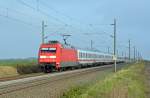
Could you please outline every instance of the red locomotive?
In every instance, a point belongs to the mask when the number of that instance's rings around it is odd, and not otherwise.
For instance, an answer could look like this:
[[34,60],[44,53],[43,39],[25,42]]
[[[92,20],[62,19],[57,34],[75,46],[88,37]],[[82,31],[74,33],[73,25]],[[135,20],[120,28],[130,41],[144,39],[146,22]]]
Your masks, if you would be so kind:
[[[39,51],[38,61],[44,71],[49,72],[53,69],[60,70],[67,68],[80,67],[90,66],[97,65],[101,63],[113,63],[113,56],[111,54],[107,54],[99,52],[86,50],[77,49],[69,47],[64,46],[64,45],[57,41],[48,41],[50,42],[41,45]],[[123,60],[121,57],[118,61],[122,62]]]
[[49,71],[53,69],[55,69],[59,70],[64,67],[72,66],[76,66],[77,64],[77,50],[76,50],[72,48],[64,48],[62,44],[57,41],[49,41],[49,43],[42,44],[40,47],[39,52],[39,56],[38,61],[40,65],[42,65],[45,70],[45,71]]

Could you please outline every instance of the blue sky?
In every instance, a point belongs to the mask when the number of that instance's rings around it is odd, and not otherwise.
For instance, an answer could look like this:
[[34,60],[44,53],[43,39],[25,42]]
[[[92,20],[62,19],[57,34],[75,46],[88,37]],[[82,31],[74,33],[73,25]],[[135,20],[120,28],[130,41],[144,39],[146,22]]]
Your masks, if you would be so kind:
[[[149,44],[150,40],[149,35],[150,37],[150,28],[149,30],[150,24],[150,11],[149,13],[150,7],[150,0],[39,0],[39,3],[37,2],[38,0],[0,0],[0,25],[1,29],[0,36],[0,59],[9,58],[18,58],[33,57],[37,57],[38,51],[39,46],[41,42],[41,21],[44,20],[48,26],[45,28],[46,35],[50,35],[49,36],[48,40],[57,40],[62,41],[62,36],[61,38],[60,33],[64,34],[69,34],[73,35],[68,39],[68,42],[77,47],[84,48],[90,48],[90,40],[94,41],[93,47],[98,49],[102,51],[107,51],[107,47],[110,47],[112,52],[112,38],[109,36],[113,34],[113,27],[109,24],[113,23],[113,19],[116,18],[117,20],[117,47],[120,55],[123,51],[127,56],[128,52],[127,48],[128,46],[128,40],[131,39],[131,43],[132,47],[136,46],[138,50],[142,53],[143,57],[150,60],[150,49]],[[132,49],[132,56],[133,54],[133,47]]]

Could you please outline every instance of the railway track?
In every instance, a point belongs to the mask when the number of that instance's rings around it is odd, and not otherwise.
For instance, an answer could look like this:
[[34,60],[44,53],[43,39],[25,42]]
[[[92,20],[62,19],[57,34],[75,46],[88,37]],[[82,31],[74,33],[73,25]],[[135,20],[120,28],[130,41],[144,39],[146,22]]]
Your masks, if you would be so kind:
[[10,77],[8,77],[0,78],[0,82],[8,81],[20,79],[31,77],[40,76],[40,75],[44,75],[44,73],[35,73],[31,74],[23,75],[18,75]]
[[100,70],[104,70],[104,69],[112,67],[112,65],[107,65],[105,66],[96,67],[77,70],[69,71],[58,73],[54,73],[43,75],[38,76],[34,77],[23,78],[15,80],[6,81],[4,82],[0,82],[0,95],[4,95],[9,93],[18,91],[20,90],[34,87],[44,85],[51,83],[53,83],[57,81],[61,81],[61,80],[69,78],[78,76],[82,74],[85,74],[95,72]]

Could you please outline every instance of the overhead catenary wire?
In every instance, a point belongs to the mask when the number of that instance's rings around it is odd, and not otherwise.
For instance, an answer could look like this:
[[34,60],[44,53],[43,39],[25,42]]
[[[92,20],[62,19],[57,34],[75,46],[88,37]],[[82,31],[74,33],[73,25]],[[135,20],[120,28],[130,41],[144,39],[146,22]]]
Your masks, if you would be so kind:
[[[35,11],[37,11],[41,13],[42,14],[43,14],[48,17],[51,17],[58,22],[66,25],[68,23],[66,23],[59,19],[55,17],[54,17],[51,15],[40,9],[39,6],[40,4],[44,4],[45,5],[49,8],[53,10],[57,13],[62,14],[62,13],[58,11],[53,8],[42,2],[39,2],[39,0],[37,0],[37,8],[33,7],[25,2],[24,0],[17,0],[17,1],[25,6],[26,6],[34,10]],[[71,19],[69,16],[65,15],[64,16]],[[71,28],[73,28],[73,26],[67,25]],[[87,26],[88,26],[88,25],[87,24]],[[65,27],[66,27],[66,26],[65,25]],[[87,29],[87,28],[86,27],[86,29]],[[92,31],[91,30],[91,32],[92,32]]]
[[[59,23],[64,24],[64,30],[66,27],[75,28],[74,26],[71,25],[68,25],[69,24],[61,20],[61,19],[59,19],[47,13],[46,11],[41,10],[40,8],[38,8],[38,12],[46,16],[46,17],[50,17]],[[28,4],[24,0],[16,0],[23,5],[30,8],[33,9],[34,11],[37,11],[37,8],[35,8]],[[38,3],[40,2],[38,1]],[[39,7],[39,4],[38,4]],[[67,25],[67,26],[66,26]],[[78,29],[79,30],[79,29]]]
[[33,24],[19,19],[12,17],[8,15],[6,15],[0,14],[0,16],[14,21],[25,24],[26,25],[34,26],[35,27],[40,27],[37,25],[33,25]]
[[[17,0],[17,1],[30,8],[33,9],[33,10],[38,12],[47,17],[50,17],[55,20],[59,23],[63,24],[62,30],[63,28],[65,31],[66,27],[68,31],[69,34],[69,28],[75,28],[75,27],[71,25],[67,25],[69,24],[65,22],[60,19],[57,18],[51,15],[44,10],[42,8],[41,10],[39,6],[41,3],[40,4],[41,0],[39,3],[39,0],[37,0],[37,7],[36,8],[32,6],[23,0]],[[8,18],[12,20],[20,22],[25,24],[34,26],[36,24],[28,22],[20,19],[18,19],[15,17],[13,17],[9,15],[9,11],[15,12],[15,11],[11,10],[7,8],[6,9],[7,11],[6,15],[1,14],[1,16],[4,16],[2,17]],[[85,29],[89,29],[90,27],[90,33],[91,31],[93,35],[96,35],[96,33],[93,33],[95,29],[94,24],[88,25],[90,24],[84,25],[88,28]],[[61,14],[62,14],[63,17],[63,14],[61,12],[54,9],[52,10],[55,10],[56,13]],[[109,35],[110,37],[110,34],[105,32],[103,33],[98,33],[100,34]],[[16,13],[23,15],[25,14],[22,12],[21,13],[18,11],[17,10]],[[80,32],[84,32],[82,31],[81,30],[81,29],[78,28],[78,30],[80,30]],[[69,17],[64,14],[65,17],[68,18],[69,18]],[[70,18],[70,20],[73,20],[74,22],[74,20]],[[38,27],[40,26],[39,24]],[[105,23],[104,25],[106,25]],[[57,30],[56,31],[57,33]]]
[[[92,31],[95,30],[91,27],[89,26],[91,25],[87,24],[81,23],[81,21],[78,21],[78,20],[71,17],[57,10],[51,6],[46,3],[42,1],[38,2],[40,1],[36,2],[39,3],[44,6],[48,8],[58,14],[60,15],[58,16],[64,16],[64,19],[66,19],[66,18],[70,20],[71,21],[73,21],[81,25],[82,25],[86,26],[86,30],[88,25],[89,30]],[[38,4],[37,3],[37,5],[38,5]],[[92,30],[92,29],[93,29],[94,30]]]
[[[31,25],[36,27],[40,27],[40,25],[34,23],[30,21],[30,23],[28,20],[28,22],[21,18],[23,17],[28,19],[30,19],[34,17],[32,16],[17,10],[5,7],[1,7],[1,4],[0,6],[1,12],[0,10],[1,17],[4,17],[12,20],[18,22],[23,23],[27,25],[30,25],[31,27]],[[18,18],[15,17],[18,16],[23,16]],[[3,12],[3,13],[2,14],[2,12]],[[14,15],[15,15],[15,16],[14,17]],[[19,20],[19,18],[20,18],[20,19]]]
[[46,16],[47,17],[51,17],[52,18],[59,23],[66,24],[66,23],[61,20],[57,19],[59,18],[54,17],[51,15],[40,9],[40,8],[37,10],[38,9],[28,4],[23,0],[17,0],[18,2],[19,3],[35,11],[37,11],[42,14]]

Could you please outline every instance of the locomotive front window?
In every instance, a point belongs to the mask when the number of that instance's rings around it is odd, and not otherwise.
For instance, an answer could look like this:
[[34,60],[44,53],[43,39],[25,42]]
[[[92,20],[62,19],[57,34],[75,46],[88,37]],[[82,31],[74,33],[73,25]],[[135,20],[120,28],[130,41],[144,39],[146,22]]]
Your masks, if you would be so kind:
[[45,52],[56,53],[56,48],[41,48],[41,52]]

